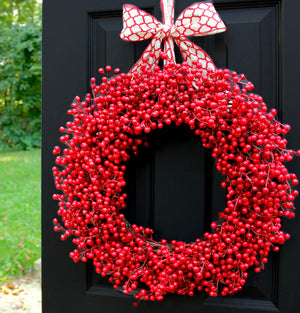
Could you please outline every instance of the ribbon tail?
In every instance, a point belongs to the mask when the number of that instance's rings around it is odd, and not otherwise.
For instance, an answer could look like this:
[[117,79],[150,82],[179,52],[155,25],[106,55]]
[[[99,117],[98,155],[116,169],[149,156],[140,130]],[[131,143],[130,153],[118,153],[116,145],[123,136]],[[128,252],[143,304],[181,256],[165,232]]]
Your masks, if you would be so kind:
[[203,74],[206,75],[207,74],[207,70],[210,69],[214,71],[217,69],[214,63],[208,54],[201,48],[189,40],[183,37],[181,38],[175,38],[175,40],[179,48],[182,55],[184,61],[188,62],[189,66],[193,66],[193,61],[197,61],[201,63],[202,65],[203,70]]
[[164,59],[164,64],[171,63],[176,63],[176,61],[174,49],[174,43],[173,38],[170,37],[165,41],[164,46],[164,51],[167,55],[167,59],[165,61]]
[[[147,64],[147,66],[151,69],[157,64],[158,64],[160,58],[161,46],[162,40],[158,37],[155,36],[145,50],[140,58],[131,69],[129,73],[138,72],[142,72],[141,68],[142,64]],[[143,59],[146,58],[148,62],[144,63]]]

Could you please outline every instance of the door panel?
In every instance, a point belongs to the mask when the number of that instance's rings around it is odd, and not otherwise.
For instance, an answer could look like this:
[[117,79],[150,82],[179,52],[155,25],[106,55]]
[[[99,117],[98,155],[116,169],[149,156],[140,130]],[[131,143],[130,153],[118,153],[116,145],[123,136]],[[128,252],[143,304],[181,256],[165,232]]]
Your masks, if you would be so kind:
[[[55,162],[51,154],[53,147],[58,144],[59,129],[68,119],[66,112],[75,95],[83,95],[89,91],[88,84],[90,76],[98,77],[97,69],[108,64],[125,72],[129,70],[150,41],[133,43],[123,41],[118,37],[122,27],[122,0],[101,1],[97,0],[74,1],[64,0],[44,0],[43,49],[43,241],[43,313],[130,312],[223,312],[253,312],[257,313],[270,312],[293,313],[300,307],[299,270],[294,275],[289,270],[285,276],[286,268],[296,267],[300,259],[300,254],[296,248],[300,241],[295,232],[300,218],[286,224],[294,239],[284,245],[281,253],[271,255],[264,271],[258,274],[252,272],[244,290],[235,296],[211,298],[200,292],[193,297],[169,295],[160,303],[143,302],[137,310],[132,308],[133,297],[123,295],[121,291],[113,289],[106,279],[96,274],[91,264],[74,264],[67,254],[73,249],[71,242],[60,242],[58,234],[53,233],[51,219],[56,216],[57,206],[50,196],[55,192],[51,169]],[[128,199],[125,214],[130,222],[154,228],[156,238],[184,240],[188,242],[200,237],[206,231],[210,231],[209,224],[217,218],[217,212],[225,208],[225,196],[220,184],[222,177],[215,169],[215,165],[209,151],[202,149],[201,140],[186,127],[171,127],[151,133],[148,137],[150,148],[141,149],[139,156],[130,158],[126,175]],[[228,28],[227,32],[211,36],[190,38],[210,54],[218,67],[231,69],[244,74],[256,85],[255,91],[263,96],[269,107],[276,107],[279,112],[279,118],[292,124],[291,147],[295,148],[300,131],[295,115],[299,120],[299,109],[295,100],[300,97],[297,93],[295,63],[290,63],[300,52],[291,33],[299,26],[299,19],[295,17],[292,24],[288,18],[300,9],[298,1],[219,0],[214,2],[219,13]],[[129,2],[161,19],[159,0],[134,0]],[[192,0],[176,0],[175,16],[195,1]],[[299,171],[299,161],[295,161],[292,167]]]

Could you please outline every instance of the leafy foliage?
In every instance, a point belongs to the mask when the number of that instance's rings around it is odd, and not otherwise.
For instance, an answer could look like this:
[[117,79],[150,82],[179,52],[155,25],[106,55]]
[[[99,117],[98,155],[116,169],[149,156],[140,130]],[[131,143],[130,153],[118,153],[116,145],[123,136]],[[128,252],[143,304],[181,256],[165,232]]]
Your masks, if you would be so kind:
[[0,150],[11,148],[26,149],[40,146],[41,112],[41,34],[40,11],[37,1],[0,1],[4,12],[1,16],[0,21],[1,28],[0,33]]
[[9,27],[13,24],[23,25],[26,24],[41,24],[41,4],[36,0],[0,0],[0,7],[1,11],[0,20],[0,24],[1,28],[5,27]]

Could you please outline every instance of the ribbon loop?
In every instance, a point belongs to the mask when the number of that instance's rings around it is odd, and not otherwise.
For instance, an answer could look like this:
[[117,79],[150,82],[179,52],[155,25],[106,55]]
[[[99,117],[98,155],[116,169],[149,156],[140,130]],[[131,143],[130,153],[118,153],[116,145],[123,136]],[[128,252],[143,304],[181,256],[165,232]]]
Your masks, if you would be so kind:
[[139,71],[145,57],[149,59],[148,65],[152,68],[158,63],[160,55],[162,41],[165,40],[165,48],[164,50],[167,55],[167,60],[164,62],[176,63],[174,49],[174,39],[178,46],[184,61],[188,62],[190,66],[193,66],[193,61],[197,60],[201,63],[205,74],[208,69],[216,70],[216,68],[212,60],[205,51],[184,37],[187,36],[202,36],[215,34],[225,31],[226,27],[211,2],[195,3],[183,11],[179,16],[174,25],[174,0],[161,0],[161,4],[163,16],[163,24],[146,12],[132,5],[124,5],[123,14],[123,29],[120,35],[121,39],[132,41],[139,41],[153,38],[151,42],[144,52],[142,56],[134,66],[130,72]]
[[192,5],[183,11],[179,16],[175,24],[176,28],[178,32],[181,36],[201,36],[210,35],[225,31],[226,27],[216,11],[212,3],[208,2],[209,3],[196,3]]
[[123,29],[120,34],[120,38],[124,40],[131,41],[140,41],[144,40],[149,39],[156,35],[158,31],[162,26],[162,25],[158,20],[148,13],[132,5],[123,5]]

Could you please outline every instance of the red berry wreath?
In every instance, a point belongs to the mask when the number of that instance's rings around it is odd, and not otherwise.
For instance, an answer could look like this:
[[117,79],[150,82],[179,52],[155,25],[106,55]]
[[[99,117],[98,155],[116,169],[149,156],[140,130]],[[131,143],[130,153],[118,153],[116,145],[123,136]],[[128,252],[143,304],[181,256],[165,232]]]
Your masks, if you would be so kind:
[[[192,296],[195,290],[203,290],[211,296],[232,294],[242,289],[248,276],[248,269],[253,267],[257,273],[265,266],[270,250],[279,251],[278,244],[283,244],[290,236],[281,230],[281,218],[285,216],[291,218],[295,217],[293,201],[299,192],[292,188],[299,183],[295,174],[290,174],[283,163],[291,160],[296,152],[286,149],[287,141],[284,137],[290,129],[290,125],[283,125],[275,119],[276,110],[272,109],[269,113],[262,97],[250,92],[255,86],[245,80],[245,75],[226,70],[203,68],[203,62],[195,60],[189,65],[186,61],[181,64],[167,63],[162,70],[158,65],[149,66],[149,58],[143,57],[139,62],[139,71],[125,74],[116,69],[110,78],[111,67],[107,66],[101,84],[97,85],[95,78],[91,79],[93,96],[88,94],[82,102],[78,96],[68,112],[74,119],[59,129],[65,134],[59,139],[68,146],[61,152],[59,147],[54,147],[57,167],[53,168],[56,187],[63,193],[52,196],[59,201],[59,213],[62,223],[55,219],[55,230],[63,232],[61,239],[72,236],[77,248],[69,255],[75,262],[92,260],[97,273],[108,277],[116,289],[122,286],[125,294],[138,290],[134,297],[138,300],[162,300],[167,293],[187,294]],[[130,225],[121,210],[126,207],[126,194],[121,191],[126,184],[124,177],[127,161],[132,153],[137,155],[138,147],[145,142],[145,134],[171,124],[180,125],[186,123],[196,135],[201,137],[203,147],[212,149],[212,157],[217,159],[216,169],[224,175],[225,180],[221,184],[227,191],[227,204],[223,212],[218,213],[222,223],[211,222],[212,233],[204,233],[204,239],[197,238],[192,244],[179,241],[153,240],[153,230],[142,226]],[[159,52],[162,58],[168,59],[168,54]]]

